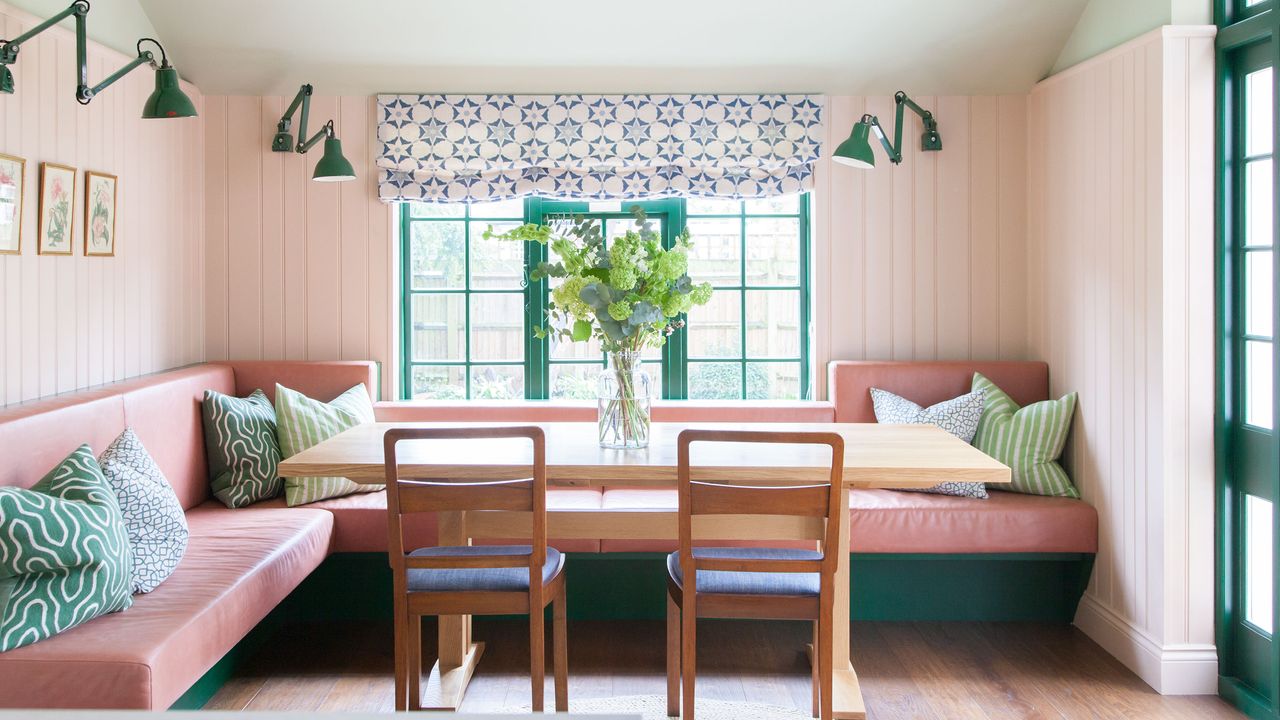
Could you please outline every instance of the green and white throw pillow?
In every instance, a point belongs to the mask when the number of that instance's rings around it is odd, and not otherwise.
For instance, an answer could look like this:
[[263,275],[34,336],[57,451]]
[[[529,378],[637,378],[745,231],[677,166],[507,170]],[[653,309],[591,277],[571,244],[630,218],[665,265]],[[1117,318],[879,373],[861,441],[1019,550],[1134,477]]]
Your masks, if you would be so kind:
[[0,653],[48,638],[101,615],[126,609],[132,605],[131,557],[128,536],[115,495],[87,444],[81,446],[30,489],[0,487]]
[[175,570],[185,553],[189,538],[189,530],[183,509],[172,487],[133,430],[127,427],[107,448],[98,459],[102,472],[115,493],[129,538],[132,557],[132,573],[133,593],[146,593],[155,589]]
[[1011,487],[992,485],[992,489],[1008,489],[1020,493],[1078,498],[1078,492],[1058,462],[1068,435],[1077,399],[1076,393],[1070,393],[1057,400],[1047,400],[1020,407],[993,382],[979,373],[975,373],[972,386],[973,391],[985,391],[985,409],[975,434],[974,445],[981,451],[1010,467],[1012,471]]
[[[276,420],[280,447],[284,458],[288,458],[356,425],[375,421],[373,406],[364,384],[354,386],[329,403],[314,400],[301,393],[277,384],[275,399]],[[360,484],[343,477],[285,478],[285,496],[287,505],[295,506],[360,492],[371,492],[383,489],[383,485]]]
[[206,449],[213,494],[229,508],[238,508],[279,496],[283,485],[276,472],[281,456],[276,433],[276,415],[270,401],[261,390],[255,390],[248,398],[237,398],[206,389],[202,405]]
[[[888,391],[872,387],[870,391],[877,423],[927,424],[939,427],[966,443],[972,443],[979,422],[984,410],[985,393],[980,389],[925,408],[913,402]],[[946,481],[932,487],[917,492],[985,499],[989,497],[983,482]]]

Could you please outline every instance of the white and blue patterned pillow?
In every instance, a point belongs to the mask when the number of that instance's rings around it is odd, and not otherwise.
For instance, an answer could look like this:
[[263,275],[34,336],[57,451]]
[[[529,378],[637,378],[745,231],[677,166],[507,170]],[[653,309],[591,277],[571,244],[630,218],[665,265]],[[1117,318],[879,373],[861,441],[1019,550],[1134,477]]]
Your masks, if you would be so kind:
[[172,573],[183,557],[188,544],[189,532],[183,508],[169,483],[132,429],[127,429],[108,446],[99,459],[99,464],[118,501],[129,538],[132,558],[132,588],[134,593],[146,593],[153,590]]
[[[941,428],[971,445],[984,409],[985,391],[979,390],[924,408],[891,392],[871,387],[873,406],[877,421],[882,423],[919,424],[931,424]],[[984,483],[977,483],[947,481],[919,492],[986,499],[988,495]]]

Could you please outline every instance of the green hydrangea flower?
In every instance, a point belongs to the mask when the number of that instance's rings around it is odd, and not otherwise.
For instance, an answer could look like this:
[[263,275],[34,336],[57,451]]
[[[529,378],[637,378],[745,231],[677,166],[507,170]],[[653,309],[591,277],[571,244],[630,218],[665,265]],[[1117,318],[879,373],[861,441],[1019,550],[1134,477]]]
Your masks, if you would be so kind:
[[632,313],[631,304],[624,301],[617,301],[619,302],[610,303],[607,308],[609,316],[615,320],[619,321],[623,321],[630,317]]
[[552,291],[552,299],[555,304],[576,318],[585,318],[589,316],[591,311],[591,307],[581,300],[580,293],[592,280],[586,277],[578,276],[572,276],[565,279],[565,281]]
[[636,267],[632,266],[615,266],[609,270],[609,282],[612,287],[624,290],[629,290],[635,286],[639,279],[639,273]]
[[708,281],[695,286],[689,295],[692,303],[698,305],[704,305],[708,303],[712,296],[712,286]]

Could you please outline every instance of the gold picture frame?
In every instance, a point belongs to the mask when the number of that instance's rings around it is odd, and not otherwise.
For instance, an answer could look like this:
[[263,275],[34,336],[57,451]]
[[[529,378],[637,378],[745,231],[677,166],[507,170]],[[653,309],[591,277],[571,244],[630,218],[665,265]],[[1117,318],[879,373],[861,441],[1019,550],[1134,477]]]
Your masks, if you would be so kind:
[[69,256],[74,254],[73,246],[74,200],[77,168],[53,163],[41,162],[40,170],[37,253],[41,255],[56,255]]
[[25,204],[25,158],[0,153],[0,254],[9,255],[21,255],[21,248],[23,211]]
[[118,178],[114,175],[86,170],[85,179],[84,245],[83,254],[87,257],[110,257],[115,255],[118,199]]

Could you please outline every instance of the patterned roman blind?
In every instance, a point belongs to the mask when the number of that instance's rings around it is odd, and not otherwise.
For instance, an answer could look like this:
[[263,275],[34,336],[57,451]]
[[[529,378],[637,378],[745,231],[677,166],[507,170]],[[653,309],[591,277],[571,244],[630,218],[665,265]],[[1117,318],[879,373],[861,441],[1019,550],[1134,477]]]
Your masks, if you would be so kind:
[[812,187],[813,165],[821,153],[822,97],[811,95],[379,95],[378,100],[378,189],[382,201],[489,201],[532,195],[572,199],[609,200],[683,196],[754,198],[801,192]]

